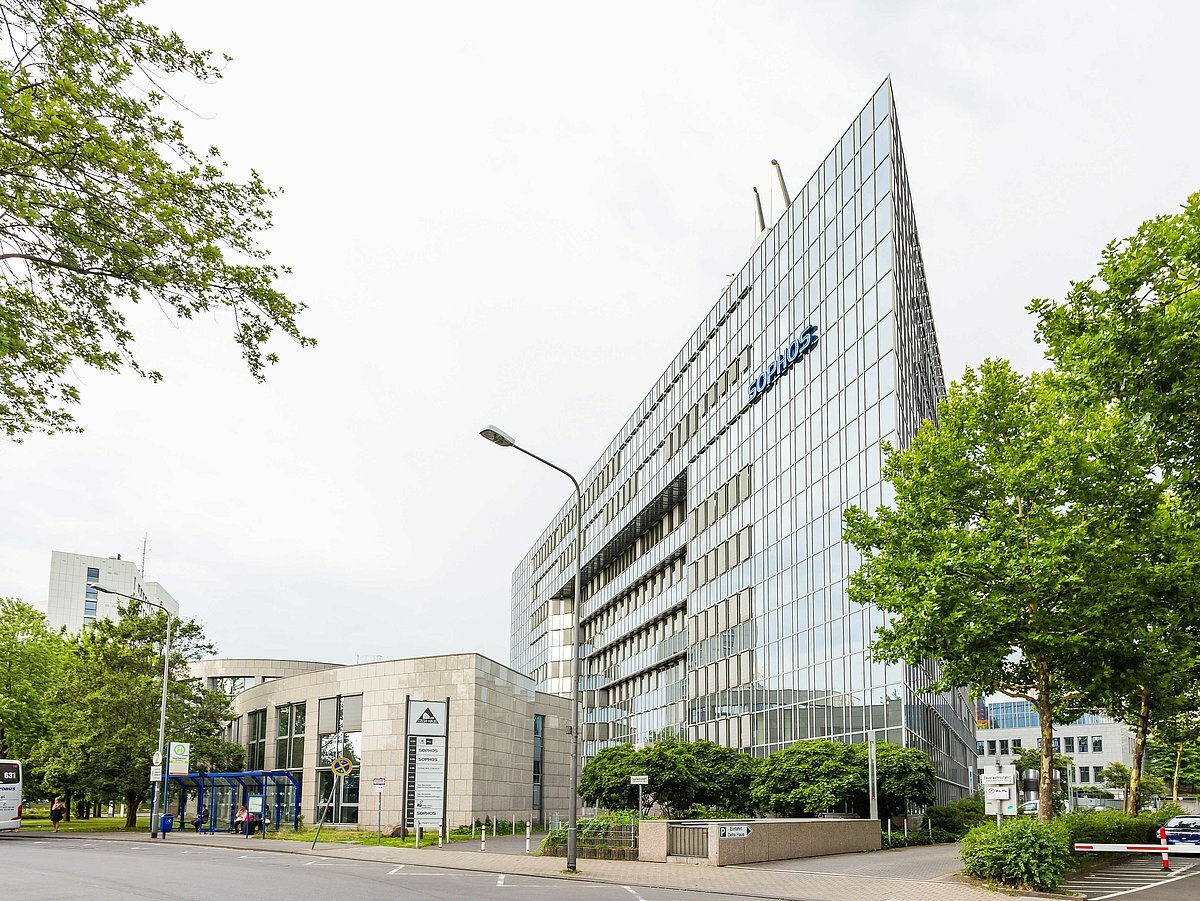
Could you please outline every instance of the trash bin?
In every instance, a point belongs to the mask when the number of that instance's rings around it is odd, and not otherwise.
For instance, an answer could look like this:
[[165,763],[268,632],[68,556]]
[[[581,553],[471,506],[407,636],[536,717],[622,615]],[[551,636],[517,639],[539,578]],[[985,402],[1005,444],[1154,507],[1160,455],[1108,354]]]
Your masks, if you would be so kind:
[[160,832],[165,833],[169,833],[173,830],[174,816],[173,814],[163,814],[160,818]]

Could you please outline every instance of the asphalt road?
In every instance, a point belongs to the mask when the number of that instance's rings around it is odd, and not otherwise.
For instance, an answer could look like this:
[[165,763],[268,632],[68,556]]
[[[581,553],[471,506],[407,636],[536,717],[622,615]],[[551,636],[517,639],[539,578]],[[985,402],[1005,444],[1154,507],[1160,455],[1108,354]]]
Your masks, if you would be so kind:
[[[416,901],[460,901],[505,898],[516,901],[562,901],[569,898],[596,901],[714,901],[710,893],[665,890],[567,880],[331,859],[256,851],[251,847],[232,849],[194,847],[187,849],[146,843],[63,840],[47,837],[0,836],[0,898],[10,901],[66,901],[106,899],[184,899],[200,901],[235,899],[303,901],[391,896]],[[721,895],[723,899],[751,901],[743,896]]]

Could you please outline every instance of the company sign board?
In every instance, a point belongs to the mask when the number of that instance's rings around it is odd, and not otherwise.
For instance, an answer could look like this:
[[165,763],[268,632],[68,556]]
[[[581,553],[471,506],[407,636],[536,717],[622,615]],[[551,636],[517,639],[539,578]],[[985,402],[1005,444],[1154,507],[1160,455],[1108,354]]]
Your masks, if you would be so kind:
[[739,839],[747,837],[752,834],[752,829],[750,825],[742,825],[733,824],[729,825],[721,825],[719,828],[719,838]]
[[410,698],[407,707],[407,761],[405,787],[406,827],[411,828],[416,826],[433,827],[443,822],[445,814],[446,756],[448,737],[448,702],[415,700]]

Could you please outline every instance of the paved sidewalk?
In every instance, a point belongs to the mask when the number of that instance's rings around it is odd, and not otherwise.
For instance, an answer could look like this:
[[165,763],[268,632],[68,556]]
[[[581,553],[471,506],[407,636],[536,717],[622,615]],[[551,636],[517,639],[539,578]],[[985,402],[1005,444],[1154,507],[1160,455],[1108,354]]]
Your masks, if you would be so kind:
[[579,860],[580,873],[570,875],[563,873],[564,859],[482,852],[456,843],[454,847],[419,849],[330,842],[320,842],[314,852],[308,843],[189,833],[172,833],[170,838],[153,842],[143,833],[82,833],[38,836],[45,840],[128,841],[180,847],[199,846],[312,856],[324,859],[337,859],[543,877],[750,896],[791,901],[995,901],[999,893],[967,884],[858,874],[833,875],[747,867],[712,868],[698,865],[631,861]]

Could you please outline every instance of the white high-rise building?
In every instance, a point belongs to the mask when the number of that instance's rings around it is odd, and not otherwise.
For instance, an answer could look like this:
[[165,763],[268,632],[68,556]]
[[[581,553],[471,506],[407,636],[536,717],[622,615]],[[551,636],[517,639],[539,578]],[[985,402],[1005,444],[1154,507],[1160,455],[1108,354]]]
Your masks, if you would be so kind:
[[103,557],[52,550],[49,590],[44,608],[50,625],[54,629],[64,626],[73,632],[99,618],[116,618],[120,604],[126,600],[118,596],[97,591],[93,586],[98,585],[159,605],[178,615],[179,603],[157,582],[145,581],[139,568],[131,561],[117,557]]

